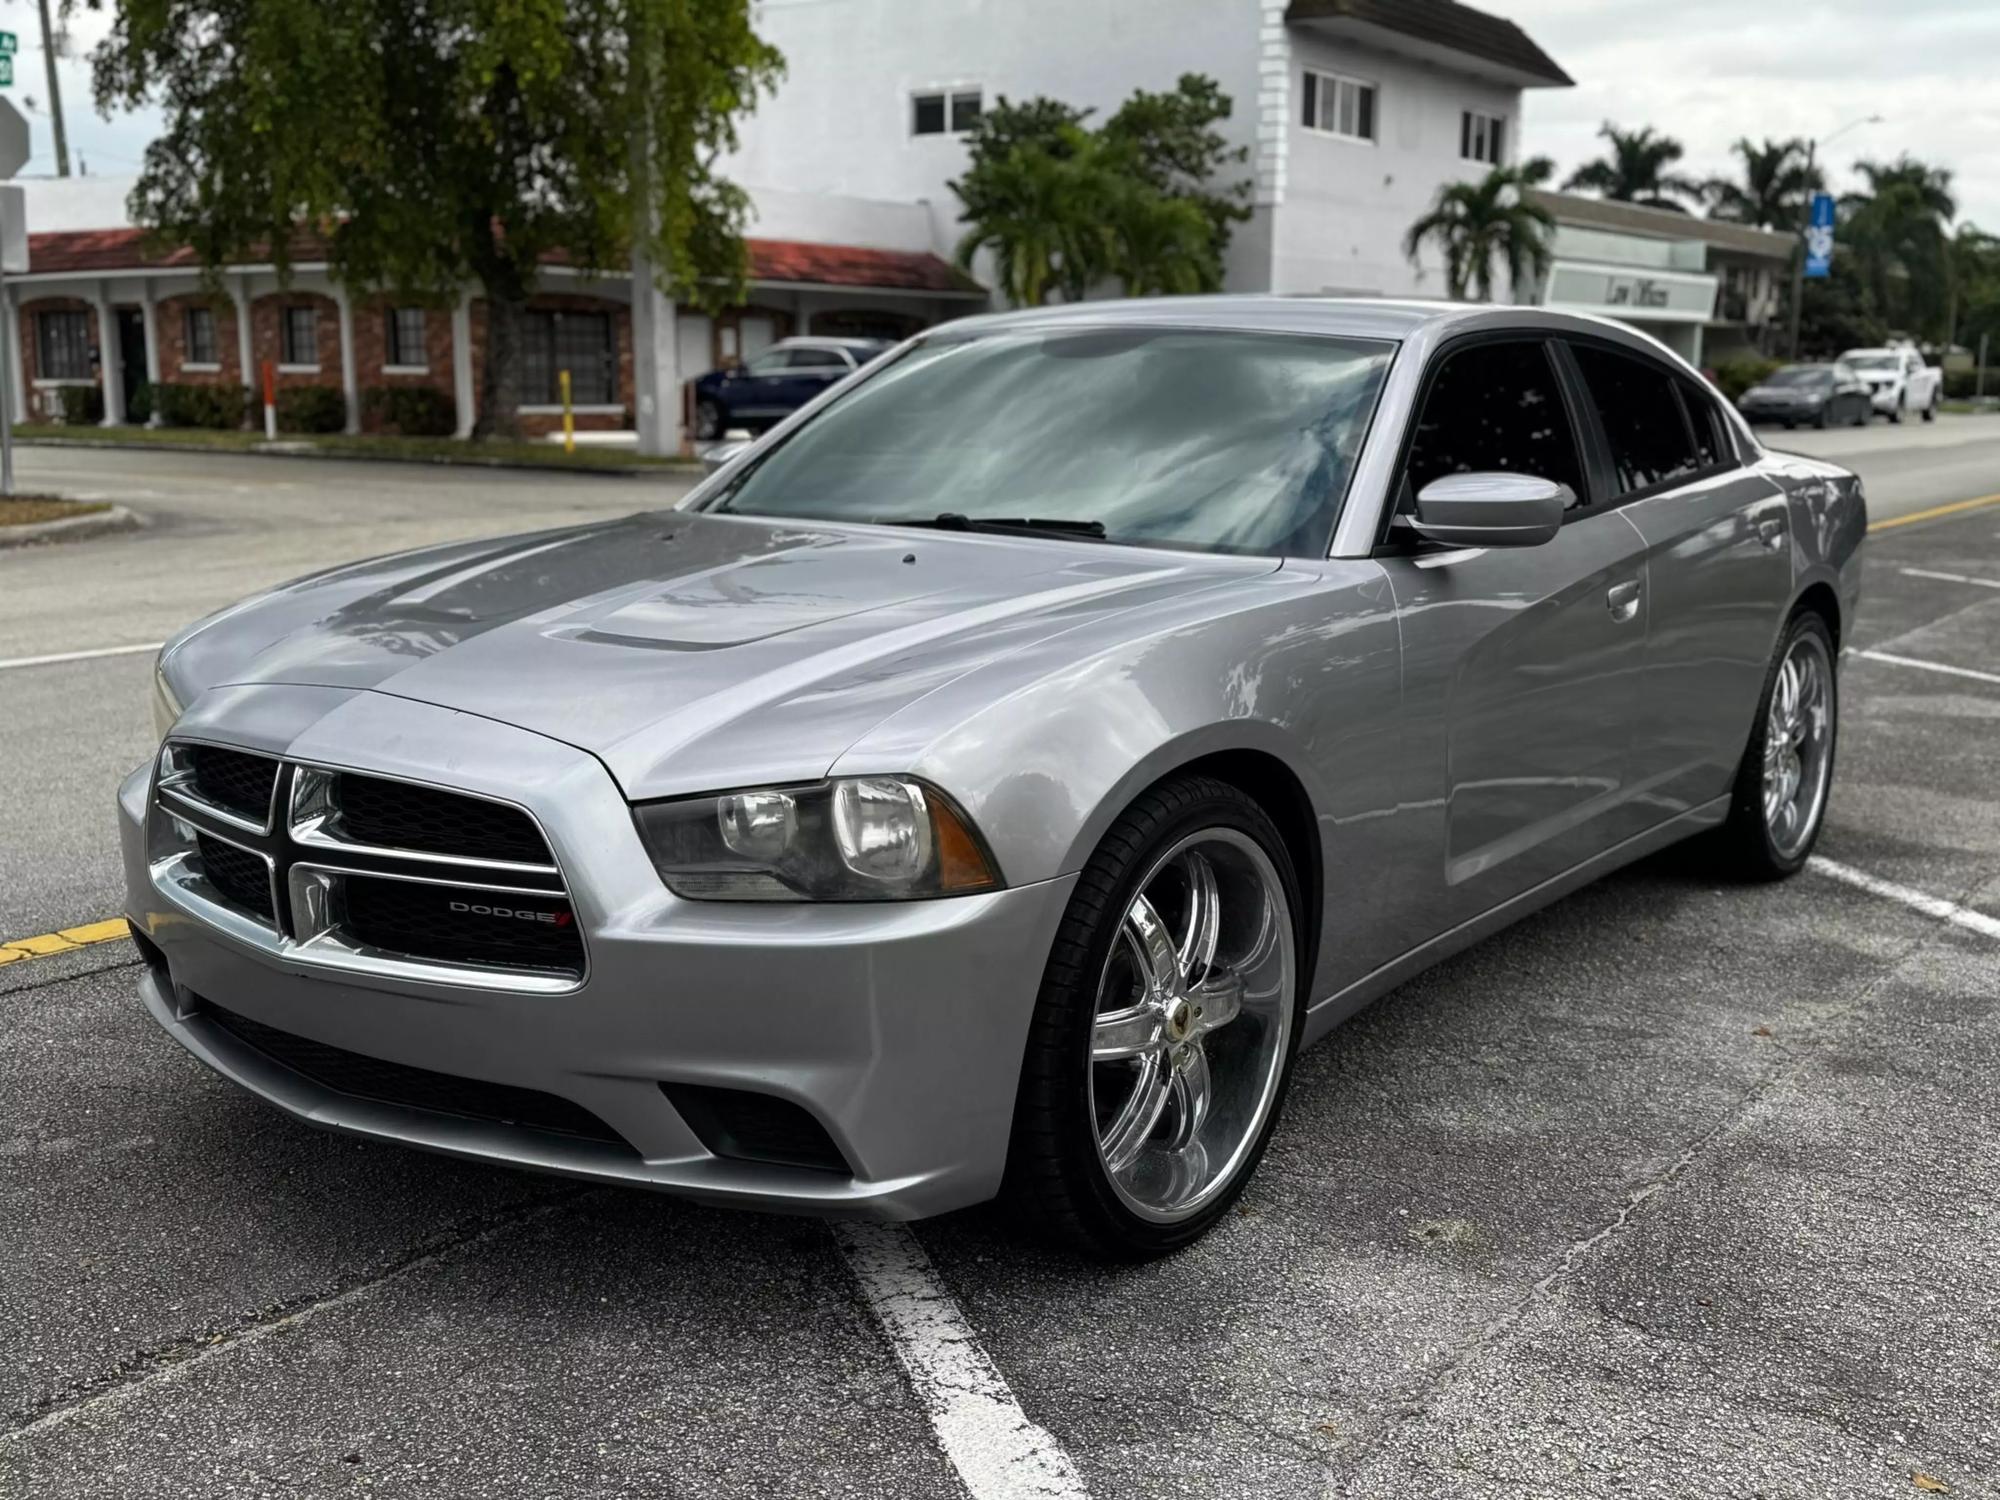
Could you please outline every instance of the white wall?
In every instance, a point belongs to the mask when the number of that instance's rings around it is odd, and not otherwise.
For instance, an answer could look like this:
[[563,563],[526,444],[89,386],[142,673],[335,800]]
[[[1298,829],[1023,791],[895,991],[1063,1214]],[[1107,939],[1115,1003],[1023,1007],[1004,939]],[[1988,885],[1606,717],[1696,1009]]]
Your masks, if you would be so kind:
[[1108,114],[1135,89],[1170,90],[1183,72],[1206,72],[1233,98],[1229,133],[1247,147],[1254,143],[1257,116],[1260,0],[764,0],[757,19],[759,33],[787,56],[787,73],[774,98],[765,98],[742,127],[742,148],[719,169],[758,198],[805,193],[928,203],[932,251],[949,258],[963,230],[948,182],[965,168],[965,149],[958,137],[911,135],[911,94],[977,85],[989,104],[1002,94],[1016,101],[1041,94]]
[[[1335,42],[1293,27],[1290,84],[1291,111],[1282,207],[1277,210],[1272,290],[1294,293],[1366,293],[1444,298],[1448,294],[1437,255],[1427,251],[1420,276],[1402,255],[1402,238],[1446,182],[1479,179],[1489,167],[1459,157],[1461,112],[1469,108],[1507,119],[1504,145],[1508,163],[1519,160],[1520,90],[1343,42]],[[1307,66],[1377,84],[1377,140],[1362,144],[1309,130],[1302,123],[1301,76]],[[1503,271],[1496,271],[1495,301],[1509,300]]]

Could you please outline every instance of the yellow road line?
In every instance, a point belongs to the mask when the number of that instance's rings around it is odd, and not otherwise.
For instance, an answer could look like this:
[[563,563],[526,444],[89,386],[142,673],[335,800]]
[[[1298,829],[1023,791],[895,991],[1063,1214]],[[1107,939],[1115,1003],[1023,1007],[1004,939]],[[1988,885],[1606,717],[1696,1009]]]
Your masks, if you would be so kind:
[[0,942],[0,965],[71,951],[95,944],[124,938],[129,935],[129,927],[124,918],[114,918],[64,929],[54,933]]
[[1871,533],[1995,505],[2000,503],[2000,493],[1942,505],[1876,522],[1867,527]]

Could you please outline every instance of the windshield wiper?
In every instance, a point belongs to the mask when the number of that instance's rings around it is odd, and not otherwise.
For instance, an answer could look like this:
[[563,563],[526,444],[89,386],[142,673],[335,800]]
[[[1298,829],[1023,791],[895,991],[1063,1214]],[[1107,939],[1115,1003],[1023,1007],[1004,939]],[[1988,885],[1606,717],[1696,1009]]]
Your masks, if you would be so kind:
[[895,526],[952,531],[1009,534],[1034,534],[1096,540],[1108,540],[1108,533],[1103,523],[1097,520],[1023,517],[971,517],[961,513],[946,512],[931,518],[894,520],[886,523]]

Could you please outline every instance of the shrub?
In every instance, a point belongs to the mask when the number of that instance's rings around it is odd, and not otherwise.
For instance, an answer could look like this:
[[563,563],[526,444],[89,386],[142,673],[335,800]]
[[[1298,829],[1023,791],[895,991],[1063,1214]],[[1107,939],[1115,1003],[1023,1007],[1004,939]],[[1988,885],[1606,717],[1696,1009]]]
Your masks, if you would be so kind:
[[125,419],[129,424],[143,425],[149,423],[154,411],[155,389],[153,383],[142,381],[135,389],[127,405]]
[[[1942,392],[1949,399],[1971,399],[1980,383],[1978,378],[1979,372],[1969,369],[1945,372]],[[1989,397],[2000,396],[2000,367],[1989,366],[1984,369],[1984,394]]]
[[1732,404],[1747,390],[1767,377],[1781,365],[1779,361],[1753,355],[1742,355],[1723,362],[1715,368],[1715,384]]
[[94,425],[102,422],[105,410],[102,391],[95,385],[73,385],[58,388],[63,424],[68,425]]
[[154,404],[163,424],[168,426],[229,430],[241,427],[254,394],[244,386],[164,383],[154,388]]
[[299,386],[280,389],[275,399],[277,424],[282,431],[306,433],[336,433],[344,428],[347,415],[345,396],[338,388],[323,386]]
[[415,437],[439,437],[453,435],[457,426],[455,402],[449,394],[429,386],[370,387],[363,395],[363,413],[381,429]]

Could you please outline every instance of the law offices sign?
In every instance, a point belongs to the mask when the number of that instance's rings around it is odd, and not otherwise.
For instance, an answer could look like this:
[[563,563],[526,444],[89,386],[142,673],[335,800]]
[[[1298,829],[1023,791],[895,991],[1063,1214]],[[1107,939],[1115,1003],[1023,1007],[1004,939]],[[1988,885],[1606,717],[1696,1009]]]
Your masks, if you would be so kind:
[[1553,264],[1543,287],[1542,304],[1554,309],[1614,316],[1638,323],[1655,322],[1705,323],[1713,317],[1719,278],[1709,274],[1559,260]]

